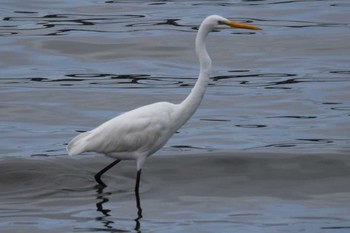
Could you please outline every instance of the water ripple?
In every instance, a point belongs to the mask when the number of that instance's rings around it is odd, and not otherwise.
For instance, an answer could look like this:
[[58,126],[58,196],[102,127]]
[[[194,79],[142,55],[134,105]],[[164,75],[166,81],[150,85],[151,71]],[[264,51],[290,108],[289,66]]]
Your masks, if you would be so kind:
[[[0,27],[0,31],[2,36],[11,35],[16,35],[20,34],[29,35],[45,35],[49,36],[58,35],[62,35],[74,31],[110,32],[114,32],[118,31],[120,27],[109,27],[110,24],[125,24],[131,20],[146,17],[143,15],[134,15],[130,14],[122,15],[105,15],[107,14],[99,15],[77,14],[49,14],[42,16],[7,16],[3,17],[3,21],[7,22],[7,26]],[[23,14],[40,14],[37,12],[20,12]]]
[[[0,91],[1,191],[0,229],[4,232],[70,232],[74,231],[109,232],[125,231],[166,232],[230,232],[235,229],[239,232],[312,232],[320,229],[335,232],[348,230],[350,213],[343,203],[349,203],[349,125],[350,109],[349,2],[342,0],[315,0],[169,1],[94,1],[62,1],[12,0],[2,2],[0,25],[0,70]],[[212,13],[218,13],[237,21],[252,23],[262,27],[262,31],[250,33],[239,30],[223,30],[211,34],[208,40],[208,49],[214,61],[213,74],[205,99],[189,124],[182,128],[147,166],[142,186],[145,218],[140,221],[142,228],[135,227],[135,202],[133,195],[135,164],[127,161],[106,175],[109,186],[105,193],[96,193],[93,175],[108,163],[108,159],[89,154],[76,159],[67,157],[65,149],[68,141],[79,132],[84,132],[124,111],[158,101],[180,102],[197,80],[198,65],[193,46],[195,34],[202,18]]]

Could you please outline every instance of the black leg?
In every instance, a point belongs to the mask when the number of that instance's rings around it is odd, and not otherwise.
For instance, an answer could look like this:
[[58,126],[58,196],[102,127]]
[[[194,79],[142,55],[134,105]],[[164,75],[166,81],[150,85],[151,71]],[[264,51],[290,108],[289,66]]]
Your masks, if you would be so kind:
[[142,218],[142,210],[140,202],[139,189],[140,180],[141,174],[141,169],[137,171],[136,183],[135,187],[135,191],[136,201],[138,212],[138,217],[141,218]]
[[108,186],[101,180],[101,177],[103,174],[114,166],[122,160],[117,159],[117,160],[114,161],[110,164],[101,170],[95,175],[95,179],[97,183],[104,187]]
[[137,171],[136,183],[135,188],[136,206],[137,206],[138,212],[137,211],[138,216],[135,220],[136,223],[135,230],[138,231],[140,230],[140,221],[139,221],[142,217],[142,210],[141,205],[139,192],[139,188],[141,173],[141,169]]
[[139,193],[139,186],[141,174],[142,169],[141,171],[141,169],[137,171],[136,183],[135,188],[135,193]]

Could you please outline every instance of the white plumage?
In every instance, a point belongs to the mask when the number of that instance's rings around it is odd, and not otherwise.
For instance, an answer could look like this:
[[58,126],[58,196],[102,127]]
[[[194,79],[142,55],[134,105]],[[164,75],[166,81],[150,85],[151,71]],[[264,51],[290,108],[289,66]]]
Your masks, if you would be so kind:
[[138,160],[137,169],[141,169],[144,159],[158,150],[166,143],[172,134],[176,131],[178,127],[168,127],[176,121],[175,109],[179,106],[166,102],[159,102],[138,108],[120,115],[104,123],[93,130],[83,133],[72,139],[67,148],[69,155],[77,155],[86,152],[92,152],[102,153],[109,157],[125,160],[132,159]]
[[138,195],[139,182],[142,166],[146,158],[161,148],[178,129],[191,117],[198,107],[203,97],[208,82],[211,69],[211,60],[206,50],[205,41],[208,33],[219,26],[226,25],[232,27],[259,30],[260,28],[250,25],[230,21],[220,16],[213,15],[204,19],[198,31],[195,44],[200,66],[200,73],[197,81],[191,92],[184,101],[178,104],[164,102],[160,102],[144,106],[120,115],[106,122],[92,130],[81,134],[72,139],[67,146],[68,155],[77,155],[86,152],[97,152],[116,159],[116,161],[100,171],[95,177],[96,181],[101,185],[105,185],[100,179],[101,175],[121,160],[132,159],[137,160],[137,177],[135,191]]

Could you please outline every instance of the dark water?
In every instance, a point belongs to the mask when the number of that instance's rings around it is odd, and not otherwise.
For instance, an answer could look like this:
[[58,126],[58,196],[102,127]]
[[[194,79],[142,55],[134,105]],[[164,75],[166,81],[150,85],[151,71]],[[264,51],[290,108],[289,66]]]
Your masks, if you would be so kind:
[[[350,227],[349,183],[350,101],[350,42],[349,38],[350,4],[343,0],[308,1],[109,1],[1,1],[0,18],[0,147],[1,185],[0,232],[118,232],[122,231],[169,232],[348,232]],[[106,158],[88,157],[67,158],[64,145],[80,131],[88,130],[122,112],[156,101],[179,102],[187,95],[196,80],[199,67],[194,52],[194,39],[198,25],[204,17],[211,14],[217,14],[242,22],[249,22],[263,28],[260,32],[228,30],[212,33],[209,38],[208,49],[214,63],[213,75],[204,101],[195,115],[146,166],[142,182],[141,193],[144,216],[140,221],[133,221],[137,217],[133,192],[135,167],[133,163],[126,163],[115,168],[107,176],[108,188],[101,190],[94,187],[93,174],[111,161]]]
[[107,174],[103,179],[109,186],[104,189],[97,188],[92,175],[107,164],[110,160],[98,158],[72,159],[64,157],[40,159],[10,158],[1,160],[0,167],[2,174],[0,178],[2,189],[0,196],[2,203],[0,215],[1,219],[0,226],[3,232],[132,232],[136,231],[149,232],[348,232],[350,228],[350,214],[349,201],[350,157],[332,154],[300,156],[290,155],[264,155],[232,154],[189,155],[165,157],[159,156],[150,158],[144,170],[141,188],[141,203],[143,210],[143,218],[137,221],[137,211],[133,189],[135,178],[135,166],[133,162],[124,162]]

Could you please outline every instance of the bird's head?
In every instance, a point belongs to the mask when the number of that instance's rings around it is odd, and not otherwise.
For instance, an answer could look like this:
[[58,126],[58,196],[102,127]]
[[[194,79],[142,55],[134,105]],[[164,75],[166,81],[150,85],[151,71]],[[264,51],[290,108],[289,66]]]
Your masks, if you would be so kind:
[[208,16],[203,22],[202,25],[206,25],[206,28],[210,28],[212,30],[218,29],[223,27],[222,26],[224,25],[235,28],[239,28],[253,30],[260,30],[262,29],[258,27],[253,25],[242,23],[237,22],[229,20],[223,17],[216,15],[210,15],[212,16]]

